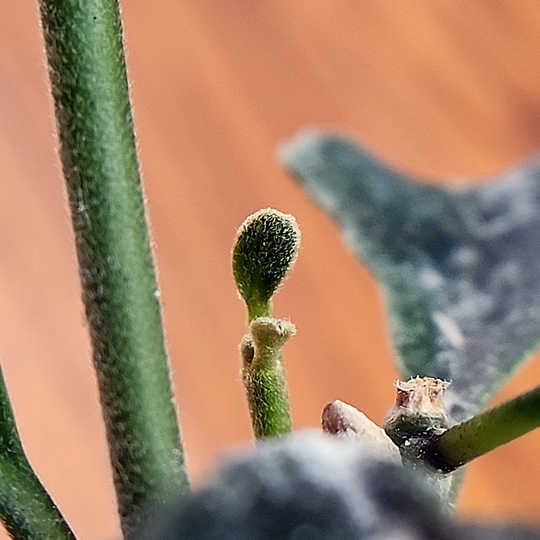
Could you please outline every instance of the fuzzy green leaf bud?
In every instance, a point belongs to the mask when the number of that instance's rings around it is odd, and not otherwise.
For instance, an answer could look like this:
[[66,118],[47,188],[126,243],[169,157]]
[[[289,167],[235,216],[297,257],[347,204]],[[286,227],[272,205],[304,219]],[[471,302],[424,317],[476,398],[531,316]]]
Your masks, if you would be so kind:
[[270,299],[283,281],[287,273],[294,263],[296,259],[300,243],[300,232],[295,219],[292,215],[284,214],[276,210],[268,208],[257,212],[247,218],[239,229],[233,250],[232,258],[233,274],[240,294],[247,304],[250,321],[260,316],[270,316]]

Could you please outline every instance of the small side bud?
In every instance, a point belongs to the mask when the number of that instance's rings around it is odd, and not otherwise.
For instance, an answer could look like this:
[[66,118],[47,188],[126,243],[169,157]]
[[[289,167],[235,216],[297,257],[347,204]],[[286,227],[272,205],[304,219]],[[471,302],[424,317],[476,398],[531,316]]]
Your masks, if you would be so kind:
[[271,297],[276,291],[295,262],[298,253],[300,242],[300,232],[295,219],[292,215],[284,214],[276,210],[268,208],[257,212],[246,219],[238,231],[232,255],[233,274],[240,294],[247,304],[250,320],[261,317],[270,315],[270,308],[269,304]]
[[246,334],[243,338],[240,345],[240,351],[242,359],[243,368],[248,370],[252,363],[254,358],[255,352],[253,341],[250,335]]
[[294,336],[296,332],[296,328],[294,324],[287,320],[268,317],[261,317],[252,321],[249,327],[253,342],[256,348],[261,349],[263,348],[276,350],[281,349],[290,338]]
[[322,428],[324,432],[336,437],[349,439],[370,447],[375,452],[379,458],[384,458],[397,463],[401,463],[400,454],[397,447],[386,434],[383,429],[370,420],[366,415],[354,407],[339,400],[335,400],[325,406],[322,415]]

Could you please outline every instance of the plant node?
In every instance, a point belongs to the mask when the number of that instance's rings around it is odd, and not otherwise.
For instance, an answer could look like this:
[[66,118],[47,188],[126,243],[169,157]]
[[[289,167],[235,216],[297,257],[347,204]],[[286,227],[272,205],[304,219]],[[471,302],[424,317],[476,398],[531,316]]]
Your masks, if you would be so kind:
[[243,338],[240,348],[243,364],[243,381],[249,406],[253,429],[257,438],[280,435],[290,432],[291,428],[291,421],[287,386],[281,348],[296,332],[295,326],[290,321],[266,317],[261,317],[252,321],[249,328],[249,333]]
[[428,377],[422,378],[418,377],[405,381],[396,381],[395,386],[397,391],[395,405],[389,412],[385,420],[384,427],[385,432],[399,448],[402,455],[414,460],[423,459],[428,445],[434,437],[443,433],[448,427],[448,419],[443,402],[444,393],[450,383],[442,380]]

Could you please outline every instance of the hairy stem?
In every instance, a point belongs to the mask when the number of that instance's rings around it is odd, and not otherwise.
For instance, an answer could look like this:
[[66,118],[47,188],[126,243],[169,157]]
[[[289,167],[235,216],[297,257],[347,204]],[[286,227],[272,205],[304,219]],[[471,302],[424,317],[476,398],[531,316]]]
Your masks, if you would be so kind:
[[0,519],[11,537],[17,540],[74,540],[74,535],[47,492],[35,474],[26,457],[19,437],[3,377],[0,370]]
[[243,379],[255,436],[259,439],[265,437],[282,435],[291,431],[291,419],[288,392],[281,348],[295,333],[295,326],[288,321],[265,317],[254,319],[250,325],[250,333],[244,337],[241,347],[241,351],[243,359]]
[[188,484],[172,392],[161,319],[161,313],[145,214],[128,91],[118,0],[39,0],[60,141],[60,153],[68,189],[86,311],[89,325],[123,531],[129,537],[138,524],[145,508],[167,497],[171,490],[186,489]]
[[475,458],[515,439],[540,426],[540,386],[497,407],[480,414],[465,422],[446,430],[434,443],[432,456],[436,466],[442,470],[452,470],[465,464]]
[[245,301],[248,310],[249,332],[244,338],[241,345],[243,364],[243,379],[255,437],[260,438],[285,434],[291,430],[291,418],[283,358],[281,347],[295,334],[295,327],[288,321],[271,318],[272,305],[271,299],[294,264],[297,256],[300,244],[300,232],[293,216],[285,214],[268,207],[249,216],[239,228],[233,249],[232,258],[233,273],[239,293]]

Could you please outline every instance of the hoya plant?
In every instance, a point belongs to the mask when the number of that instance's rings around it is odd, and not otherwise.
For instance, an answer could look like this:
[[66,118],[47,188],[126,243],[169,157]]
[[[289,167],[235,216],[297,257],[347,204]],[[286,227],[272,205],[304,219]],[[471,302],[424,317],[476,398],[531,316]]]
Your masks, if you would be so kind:
[[[540,389],[535,389],[491,410],[485,408],[492,396],[537,346],[540,336],[537,247],[540,237],[538,212],[540,167],[534,160],[479,188],[455,189],[434,187],[405,177],[342,137],[323,133],[305,133],[283,147],[280,155],[286,168],[342,227],[352,247],[377,278],[386,300],[397,364],[402,374],[384,426],[376,426],[352,405],[336,400],[322,410],[322,432],[291,434],[291,414],[283,348],[297,331],[292,321],[274,316],[271,301],[299,254],[300,230],[293,216],[269,208],[254,212],[239,228],[232,250],[232,274],[247,308],[247,328],[239,346],[244,388],[257,447],[229,461],[203,488],[191,493],[171,386],[153,259],[149,239],[130,106],[118,0],[39,0],[59,139],[60,156],[68,193],[82,287],[123,535],[127,539],[233,539],[540,538],[540,532],[513,527],[456,524],[450,515],[468,462],[540,425]],[[17,431],[5,383],[0,377],[0,519],[11,536],[18,540],[73,540],[75,535],[29,464]]]

